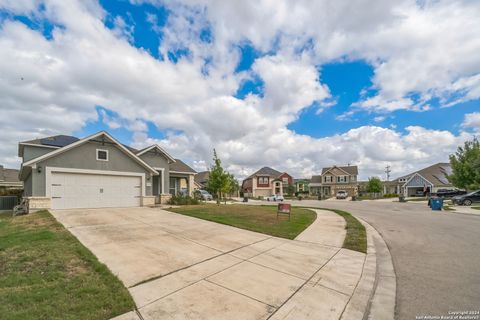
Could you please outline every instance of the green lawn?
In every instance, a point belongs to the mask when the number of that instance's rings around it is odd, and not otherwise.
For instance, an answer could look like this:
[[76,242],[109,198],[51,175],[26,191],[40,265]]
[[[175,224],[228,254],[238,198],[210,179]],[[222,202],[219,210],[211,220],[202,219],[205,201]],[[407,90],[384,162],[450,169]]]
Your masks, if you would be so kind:
[[480,206],[472,206],[471,208],[473,209],[480,210]]
[[244,229],[289,239],[293,239],[312,223],[316,219],[316,214],[311,210],[292,207],[291,221],[285,216],[280,216],[277,220],[277,207],[271,206],[235,205],[224,205],[204,204],[206,205],[187,206],[176,208],[166,209],[170,211],[186,215],[232,226]]
[[42,211],[24,216],[12,218],[10,214],[0,213],[0,319],[107,319],[133,309],[135,305],[128,291],[118,279],[87,249],[46,211]]
[[349,249],[354,251],[358,251],[363,253],[367,253],[367,239],[366,230],[364,226],[354,217],[349,213],[341,210],[333,209],[322,209],[332,211],[336,213],[344,218],[346,222],[346,236],[343,244],[343,248]]

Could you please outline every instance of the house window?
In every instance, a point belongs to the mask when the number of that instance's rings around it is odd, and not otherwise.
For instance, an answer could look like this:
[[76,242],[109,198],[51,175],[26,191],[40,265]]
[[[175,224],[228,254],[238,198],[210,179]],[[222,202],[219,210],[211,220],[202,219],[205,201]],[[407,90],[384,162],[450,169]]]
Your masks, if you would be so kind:
[[258,177],[258,184],[261,185],[268,185],[269,183],[269,178],[267,177]]
[[282,180],[284,184],[288,184],[288,177],[283,177]]
[[347,176],[337,176],[337,182],[342,183],[347,182]]
[[331,182],[333,182],[333,177],[331,176],[325,176],[324,178],[324,182],[326,183]]
[[96,160],[101,161],[108,161],[108,150],[98,149],[96,149]]

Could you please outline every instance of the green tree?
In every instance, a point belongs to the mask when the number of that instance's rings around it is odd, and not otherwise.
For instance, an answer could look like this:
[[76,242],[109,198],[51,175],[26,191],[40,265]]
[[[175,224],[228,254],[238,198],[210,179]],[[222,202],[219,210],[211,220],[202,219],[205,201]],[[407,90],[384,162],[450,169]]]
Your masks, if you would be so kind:
[[463,147],[459,146],[455,154],[450,155],[450,162],[452,170],[452,174],[448,176],[448,180],[456,187],[468,190],[480,189],[480,143],[476,137],[471,141],[466,141]]
[[295,192],[295,186],[292,184],[288,184],[286,188],[286,193],[290,196],[294,194]]
[[232,193],[239,188],[238,182],[233,175],[224,170],[221,164],[221,160],[218,158],[215,148],[214,150],[213,165],[210,170],[209,178],[207,186],[207,190],[214,195],[217,199],[217,203],[228,194]]
[[381,180],[377,177],[370,177],[367,184],[366,189],[367,192],[372,193],[380,193],[382,190],[382,184]]

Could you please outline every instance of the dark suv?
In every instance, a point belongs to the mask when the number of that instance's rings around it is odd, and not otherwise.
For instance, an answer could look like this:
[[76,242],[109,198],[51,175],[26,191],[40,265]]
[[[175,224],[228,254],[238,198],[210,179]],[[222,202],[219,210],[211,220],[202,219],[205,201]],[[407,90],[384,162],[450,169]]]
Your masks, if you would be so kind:
[[464,195],[468,192],[462,190],[454,189],[439,189],[436,194],[436,196],[443,198],[451,198],[457,196]]
[[480,202],[480,190],[476,190],[478,191],[471,192],[464,195],[455,196],[451,199],[454,204],[462,205],[466,205],[469,206],[476,202]]

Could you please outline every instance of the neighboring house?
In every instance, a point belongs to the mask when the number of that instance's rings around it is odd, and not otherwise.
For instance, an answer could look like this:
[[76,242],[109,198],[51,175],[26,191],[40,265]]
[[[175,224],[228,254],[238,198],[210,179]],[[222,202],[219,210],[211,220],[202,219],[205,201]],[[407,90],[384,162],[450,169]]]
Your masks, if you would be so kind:
[[102,131],[82,139],[61,135],[21,142],[19,144],[18,156],[22,158],[22,164],[19,174],[20,180],[24,182],[24,196],[29,199],[30,207],[35,209],[42,208],[62,209],[75,208],[124,207],[147,206],[165,202],[173,195],[181,193],[193,193],[195,171],[179,159],[175,159],[159,146],[155,145],[139,150],[123,145],[106,132]]
[[447,176],[451,174],[452,171],[449,163],[438,163],[431,166],[398,178],[392,181],[394,187],[390,187],[391,189],[389,193],[395,189],[395,193],[404,195],[405,196],[414,196],[423,194],[424,190],[435,193],[439,189],[454,189],[453,185],[448,180]]
[[15,189],[23,189],[23,185],[22,181],[20,181],[18,177],[19,173],[19,170],[13,169],[7,169],[2,166],[4,165],[0,165],[0,193],[6,190]]
[[195,183],[198,189],[205,189],[207,186],[209,178],[210,172],[208,171],[203,171],[197,173],[194,178]]
[[309,193],[309,187],[310,179],[294,179],[294,182],[295,192],[300,193]]
[[332,166],[334,167],[323,168],[321,175],[312,176],[309,186],[311,194],[316,196],[329,197],[335,196],[338,191],[343,190],[347,192],[349,197],[350,196],[358,195],[358,183],[357,179],[358,173],[358,166]]
[[288,173],[284,172],[283,173],[269,167],[264,167],[259,170],[245,179],[242,183],[242,190],[245,196],[258,197],[267,197],[273,195],[283,195],[286,191],[288,185],[293,183],[293,178]]

